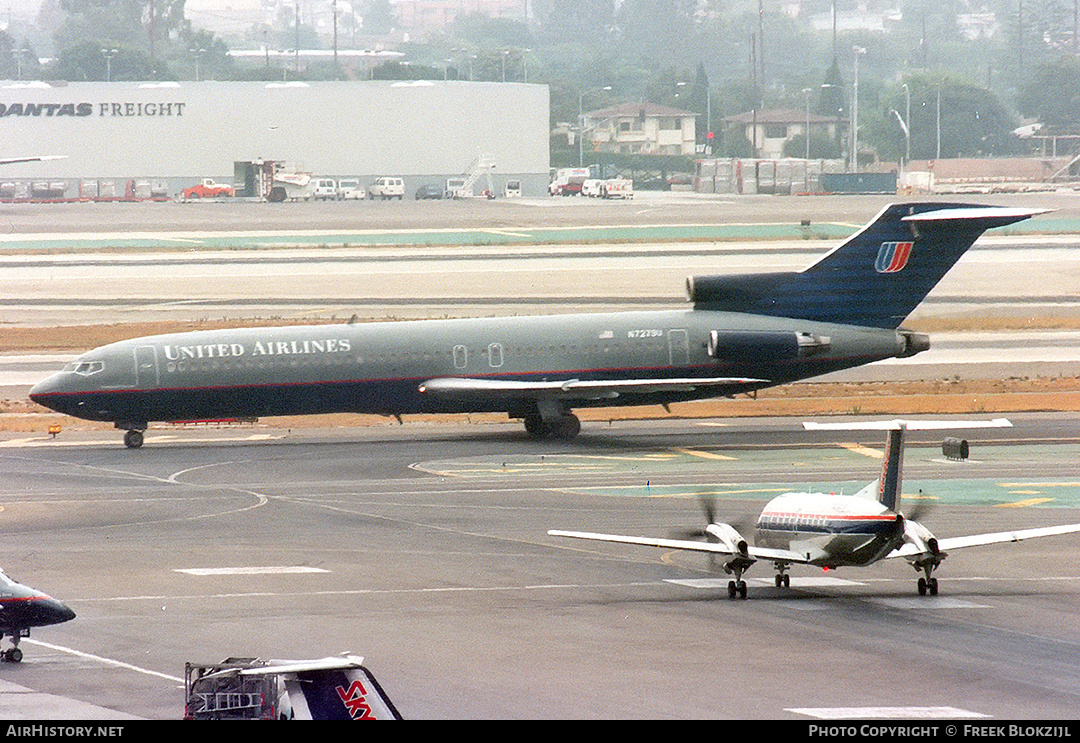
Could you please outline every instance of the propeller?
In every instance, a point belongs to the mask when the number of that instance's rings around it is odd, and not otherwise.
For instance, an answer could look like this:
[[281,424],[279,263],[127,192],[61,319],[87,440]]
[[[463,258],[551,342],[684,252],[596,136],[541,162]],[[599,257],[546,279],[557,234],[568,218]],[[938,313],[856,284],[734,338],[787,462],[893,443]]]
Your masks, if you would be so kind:
[[924,516],[930,513],[933,509],[931,501],[936,500],[936,498],[919,489],[917,498],[910,510],[905,516],[906,519],[920,523],[922,522]]
[[697,527],[673,529],[670,533],[673,539],[691,539],[707,541],[716,541],[704,528],[716,521],[716,507],[714,498],[703,491],[699,491],[695,496],[699,502],[705,518],[705,526]]

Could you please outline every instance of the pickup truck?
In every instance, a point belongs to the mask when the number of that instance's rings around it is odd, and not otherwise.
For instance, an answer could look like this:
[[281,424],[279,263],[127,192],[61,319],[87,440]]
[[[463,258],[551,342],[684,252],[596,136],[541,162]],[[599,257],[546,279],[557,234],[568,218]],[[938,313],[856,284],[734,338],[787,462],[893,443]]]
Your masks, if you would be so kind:
[[230,197],[234,195],[234,191],[231,185],[216,183],[213,179],[205,178],[201,183],[183,190],[183,199],[206,198],[223,196]]

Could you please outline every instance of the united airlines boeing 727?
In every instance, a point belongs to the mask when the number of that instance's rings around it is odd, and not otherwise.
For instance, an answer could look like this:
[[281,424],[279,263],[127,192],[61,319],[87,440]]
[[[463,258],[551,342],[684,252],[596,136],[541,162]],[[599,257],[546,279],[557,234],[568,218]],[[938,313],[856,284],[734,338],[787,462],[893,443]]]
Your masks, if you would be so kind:
[[890,205],[854,236],[803,271],[729,276],[699,276],[688,279],[689,309],[204,331],[136,338],[91,350],[30,390],[31,399],[57,411],[90,420],[114,422],[130,448],[141,446],[149,422],[352,412],[393,415],[452,412],[504,412],[523,421],[530,436],[572,438],[581,429],[574,408],[669,403],[743,393],[890,358],[911,356],[930,347],[928,337],[899,326],[984,230],[1024,220],[1044,210],[936,203]]

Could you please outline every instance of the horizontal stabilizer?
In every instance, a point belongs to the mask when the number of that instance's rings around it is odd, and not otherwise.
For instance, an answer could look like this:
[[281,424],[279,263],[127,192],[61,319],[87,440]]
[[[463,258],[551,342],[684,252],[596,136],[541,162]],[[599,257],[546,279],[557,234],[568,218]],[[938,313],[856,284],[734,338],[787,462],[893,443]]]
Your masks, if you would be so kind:
[[924,421],[895,419],[886,421],[845,422],[828,423],[803,422],[804,430],[895,430],[904,427],[908,430],[942,430],[968,428],[989,428],[1012,427],[1011,422],[1007,419],[994,419],[987,421],[963,420],[936,420]]

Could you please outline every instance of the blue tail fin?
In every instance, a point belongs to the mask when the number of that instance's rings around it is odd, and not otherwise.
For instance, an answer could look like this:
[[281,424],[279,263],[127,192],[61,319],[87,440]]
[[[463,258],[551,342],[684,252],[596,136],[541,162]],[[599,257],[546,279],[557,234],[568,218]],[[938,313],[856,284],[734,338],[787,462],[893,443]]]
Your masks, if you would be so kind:
[[691,298],[702,307],[844,324],[896,329],[985,230],[1026,219],[1045,210],[942,203],[893,204],[883,209],[870,224],[803,272],[740,277],[696,277],[690,281]]

